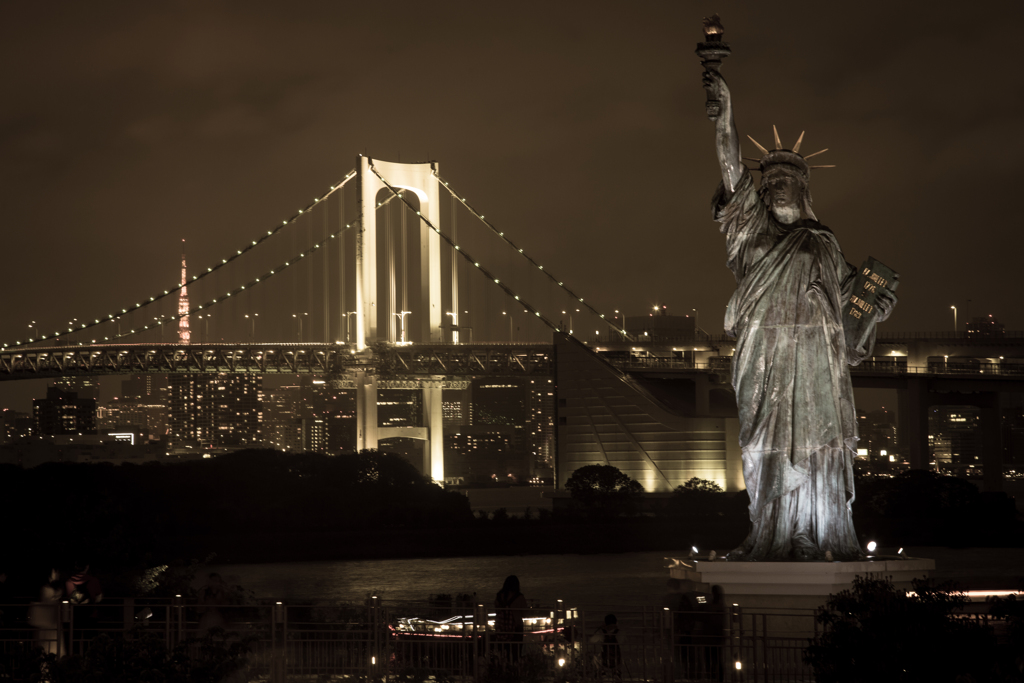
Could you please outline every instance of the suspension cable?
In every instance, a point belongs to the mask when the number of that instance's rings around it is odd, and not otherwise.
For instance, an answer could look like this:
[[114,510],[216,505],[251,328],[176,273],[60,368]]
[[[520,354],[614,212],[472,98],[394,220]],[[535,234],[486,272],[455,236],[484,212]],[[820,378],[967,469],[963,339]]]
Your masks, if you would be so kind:
[[448,182],[435,172],[437,179],[451,195],[464,206],[495,235],[534,266],[560,288],[580,303],[591,312],[596,315],[614,330],[622,334],[627,334],[624,328],[620,328],[608,320],[605,315],[586,302],[572,290],[566,286],[532,257],[525,253],[524,249],[517,246],[512,240],[508,238],[481,214],[472,207],[465,198],[460,196],[449,187]]
[[[207,268],[206,272],[192,278],[183,285],[179,283],[162,293],[151,297],[146,301],[123,308],[121,314],[112,314],[96,319],[91,323],[84,323],[75,328],[68,328],[66,333],[58,330],[48,335],[43,335],[36,339],[30,339],[26,342],[16,341],[10,344],[2,343],[2,348],[12,347],[58,337],[62,334],[66,334],[85,330],[117,319],[122,315],[141,309],[166,297],[173,295],[183,287],[201,280],[255,248],[283,229],[294,223],[307,212],[314,209],[333,194],[341,189],[358,173],[352,169],[339,184],[331,186],[329,190],[297,213],[251,243],[219,263]],[[140,329],[148,329],[154,326],[146,326]],[[129,336],[121,334],[114,338]],[[177,319],[173,315],[170,320]]]
[[[613,329],[622,334],[626,334],[625,330],[618,327],[607,319],[605,315],[595,309],[554,277],[549,271],[545,271],[544,267],[528,256],[501,232],[500,232],[480,214],[468,204],[464,198],[460,197],[449,188],[447,182],[434,172],[434,174],[450,193],[501,239],[521,254],[561,288],[576,299]],[[443,233],[418,211],[415,213],[437,234],[462,255],[465,260],[471,263],[504,291],[527,309],[532,312],[554,331],[561,331],[560,327],[544,316],[534,307],[521,299],[507,284],[502,282],[477,262],[448,236]],[[370,168],[381,181],[393,194],[398,196],[412,211],[413,207],[409,203],[377,170],[371,161]]]
[[[512,297],[527,310],[533,313],[550,328],[555,331],[560,331],[559,326],[545,316],[531,304],[521,299],[507,284],[502,282],[497,278],[485,267],[481,267],[480,263],[474,260],[471,255],[464,251],[448,236],[444,234],[425,217],[417,210],[416,215],[429,227],[457,251],[461,254],[464,259],[471,263],[495,284]],[[378,171],[371,162],[370,169],[391,192],[400,199],[411,210],[415,209]]]
[[[264,282],[311,255],[312,253],[302,252],[258,278],[238,287],[219,298],[212,299],[198,306],[191,308],[185,316],[173,316],[163,319],[171,321],[198,313],[208,307],[223,302],[230,297]],[[327,240],[337,238],[353,228],[358,228],[361,224],[360,219],[328,235],[324,243],[314,245],[307,251],[312,252],[326,246]],[[155,328],[164,323],[160,322],[146,325],[122,334],[114,336],[114,339],[120,339]],[[387,206],[394,198],[403,199],[402,195],[398,193],[379,203],[376,208]]]

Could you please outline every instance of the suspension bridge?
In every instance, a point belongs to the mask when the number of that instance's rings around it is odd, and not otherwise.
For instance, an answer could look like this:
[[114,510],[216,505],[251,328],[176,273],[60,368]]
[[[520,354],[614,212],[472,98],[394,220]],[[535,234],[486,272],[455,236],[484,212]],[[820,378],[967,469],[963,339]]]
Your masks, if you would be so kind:
[[[709,414],[709,401],[717,387],[726,391],[732,340],[712,338],[696,329],[676,340],[655,344],[626,329],[625,317],[598,309],[546,265],[531,255],[440,176],[438,163],[394,163],[359,155],[355,169],[291,216],[258,228],[231,252],[189,270],[183,254],[181,276],[162,289],[129,298],[104,311],[86,311],[65,326],[29,326],[26,338],[0,341],[0,380],[129,373],[185,373],[316,374],[336,389],[356,392],[356,448],[376,448],[382,439],[404,435],[425,442],[424,474],[444,481],[442,391],[466,387],[471,377],[554,377],[553,332],[584,343],[634,378],[690,376],[696,384],[696,414]],[[900,393],[902,433],[909,436],[914,464],[922,467],[928,452],[926,407],[937,400],[931,394],[1017,390],[1021,366],[1002,361],[1023,356],[1017,337],[995,340],[940,339],[920,334],[913,339],[879,338],[875,358],[854,373],[857,385],[895,387]],[[630,417],[604,395],[566,392],[566,425],[571,428],[558,442],[579,445],[576,462],[632,462],[646,474],[641,478],[650,489],[673,485],[652,453],[666,447],[657,431],[641,435],[629,420],[667,425],[671,418]],[[378,390],[401,389],[423,392],[421,427],[382,427],[378,422]],[[689,445],[674,450],[711,453],[724,463],[726,446]],[[945,361],[964,353],[983,362],[956,366]],[[727,441],[720,425],[703,441]],[[704,471],[690,462],[677,478]],[[679,434],[702,430],[687,425],[670,428]]]
[[551,332],[589,330],[593,341],[610,333],[626,335],[617,317],[601,313],[475,208],[440,175],[437,162],[393,163],[359,155],[356,167],[297,213],[255,233],[215,261],[189,270],[183,252],[181,279],[104,312],[87,311],[64,327],[30,326],[26,339],[5,340],[0,348],[0,380],[91,374],[142,373],[197,373],[319,374],[337,388],[357,391],[357,448],[376,448],[383,434],[377,422],[377,390],[397,388],[423,391],[423,428],[409,430],[410,435],[427,435],[426,474],[443,481],[442,424],[442,389],[464,387],[469,376],[552,376]]

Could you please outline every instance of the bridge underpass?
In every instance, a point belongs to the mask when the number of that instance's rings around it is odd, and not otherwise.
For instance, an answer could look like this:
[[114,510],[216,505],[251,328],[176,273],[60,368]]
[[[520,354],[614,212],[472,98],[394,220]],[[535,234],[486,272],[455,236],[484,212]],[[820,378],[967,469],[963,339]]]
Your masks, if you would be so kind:
[[[932,458],[929,440],[929,410],[938,406],[969,406],[979,408],[983,459],[979,464],[985,490],[1003,490],[1004,450],[1001,425],[1002,411],[1008,395],[1024,395],[1024,335],[1010,333],[1006,339],[920,336],[883,337],[876,344],[876,355],[850,371],[855,388],[895,390],[897,398],[899,454],[914,469],[928,469]],[[643,412],[648,423],[659,423],[662,431],[675,434],[677,456],[685,451],[679,425],[669,429],[670,418],[656,420],[649,405],[651,398],[680,417],[730,422],[736,419],[735,400],[730,377],[733,341],[727,337],[701,338],[692,336],[668,342],[607,342],[595,345],[597,353],[628,380],[623,384],[612,381],[603,389],[619,397],[623,414]],[[560,431],[560,439],[575,440],[586,454],[581,460],[608,461],[608,453],[600,442],[601,420],[593,421],[590,410],[576,413],[577,422],[588,424],[589,434],[571,436],[571,430]],[[708,477],[728,488],[738,486],[727,451],[722,451]],[[576,399],[593,404],[600,402],[594,388],[577,394]],[[908,365],[907,348],[922,365]],[[650,478],[651,485],[664,486],[657,478]],[[582,386],[583,379],[577,375],[572,380]]]

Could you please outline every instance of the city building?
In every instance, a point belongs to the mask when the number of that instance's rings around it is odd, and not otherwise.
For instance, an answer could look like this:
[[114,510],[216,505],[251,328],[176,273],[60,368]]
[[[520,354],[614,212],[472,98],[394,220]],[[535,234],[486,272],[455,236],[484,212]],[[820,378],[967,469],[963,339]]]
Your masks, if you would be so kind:
[[522,463],[522,457],[514,451],[516,428],[511,425],[464,425],[446,428],[444,442],[446,479],[450,481],[457,480],[465,484],[506,483],[515,483],[520,480],[513,471],[516,465]]
[[933,406],[929,411],[928,419],[931,459],[939,473],[960,476],[980,476],[982,472],[982,450],[984,446],[983,431],[981,427],[981,409],[974,406]]
[[899,454],[897,438],[897,418],[894,411],[883,408],[875,411],[866,411],[858,410],[858,432],[859,438],[857,450],[858,470],[870,474],[894,473],[906,468],[906,464]]
[[65,376],[56,378],[53,383],[54,386],[59,388],[66,392],[75,392],[79,398],[98,400],[100,399],[100,386],[98,378],[94,376]]
[[145,440],[160,440],[167,434],[168,410],[165,403],[147,403],[137,398],[115,397],[97,409],[97,429],[102,432],[133,432]]
[[554,400],[554,381],[550,378],[531,379],[529,385],[527,421],[526,425],[531,477],[549,478],[553,476],[555,455]]
[[10,443],[30,438],[33,434],[33,427],[34,423],[33,416],[28,413],[16,411],[12,409],[5,408],[0,411],[0,443]]
[[286,452],[300,452],[304,450],[302,425],[304,413],[302,395],[302,387],[296,384],[264,390],[263,407],[263,421],[261,425],[261,440],[267,447]]
[[1005,336],[1005,326],[991,315],[973,317],[966,325],[967,336],[971,338],[997,338]]
[[[378,424],[380,428],[418,428],[423,426],[423,398],[422,391],[414,389],[387,389],[378,391],[377,411],[378,415]],[[427,441],[403,436],[380,439],[378,449],[402,456],[419,469],[421,473],[428,474],[427,464],[428,460]]]
[[66,390],[58,386],[52,386],[47,389],[47,398],[33,399],[34,435],[96,434],[97,402],[95,398],[80,398],[76,392]]
[[197,442],[202,448],[212,448],[234,446],[255,446],[261,443],[260,427],[262,415],[262,377],[258,375],[221,373],[215,374],[181,374],[168,375],[169,392],[168,401],[168,434],[172,443]]

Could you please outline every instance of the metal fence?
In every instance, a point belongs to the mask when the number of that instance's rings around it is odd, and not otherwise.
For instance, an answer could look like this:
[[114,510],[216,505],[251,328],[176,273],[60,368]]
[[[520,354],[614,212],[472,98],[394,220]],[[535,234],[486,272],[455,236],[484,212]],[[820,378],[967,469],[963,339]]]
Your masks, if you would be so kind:
[[746,611],[736,606],[723,606],[720,611],[673,611],[663,608],[615,609],[616,624],[605,625],[610,609],[581,609],[558,604],[515,610],[511,621],[485,605],[441,603],[389,603],[373,597],[358,605],[264,603],[248,605],[204,606],[176,598],[169,600],[106,600],[97,606],[60,603],[1,606],[0,648],[5,656],[30,644],[57,656],[85,654],[99,633],[128,640],[154,639],[199,661],[210,646],[241,648],[245,660],[243,679],[278,681],[349,679],[353,680],[552,681],[654,681],[666,683],[689,681],[810,681],[814,678],[803,660],[803,649],[816,634],[813,610]]

